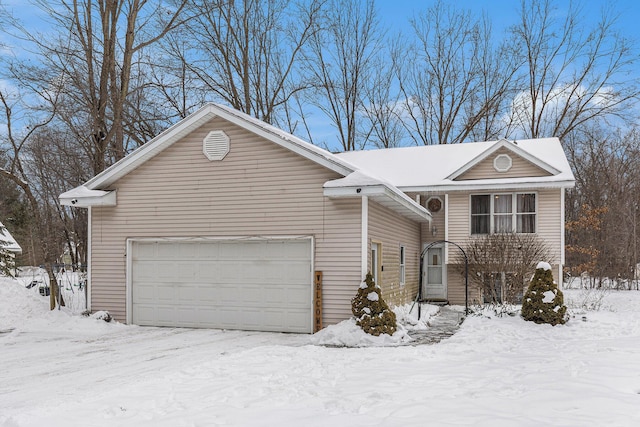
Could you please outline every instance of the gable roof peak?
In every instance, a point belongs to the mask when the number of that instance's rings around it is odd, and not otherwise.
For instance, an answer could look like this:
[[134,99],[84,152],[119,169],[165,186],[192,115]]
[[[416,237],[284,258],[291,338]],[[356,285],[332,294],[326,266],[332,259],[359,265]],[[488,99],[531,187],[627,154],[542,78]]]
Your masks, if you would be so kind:
[[558,175],[561,171],[539,158],[535,156],[528,151],[521,148],[518,144],[517,140],[512,141],[505,138],[501,138],[493,143],[485,150],[459,168],[446,178],[450,180],[454,180],[459,177],[490,156],[502,148],[505,148],[522,158],[539,167],[551,175]]

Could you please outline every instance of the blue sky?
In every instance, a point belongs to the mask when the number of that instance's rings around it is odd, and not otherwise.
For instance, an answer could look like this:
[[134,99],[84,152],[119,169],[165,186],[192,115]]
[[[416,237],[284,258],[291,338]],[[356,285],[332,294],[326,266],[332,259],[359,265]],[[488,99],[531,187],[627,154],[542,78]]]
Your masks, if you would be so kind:
[[[582,6],[586,24],[590,26],[594,25],[600,17],[602,9],[608,7],[618,18],[617,26],[624,36],[636,41],[636,46],[640,46],[640,0],[582,0]],[[498,40],[509,26],[517,24],[521,0],[443,0],[458,8],[470,10],[474,16],[479,16],[483,11],[487,14],[492,23],[495,36]],[[422,13],[436,2],[433,0],[375,0],[381,27],[388,30],[390,36],[400,31],[411,32],[410,23],[411,18]],[[29,27],[46,32],[47,28],[46,17],[28,0],[0,0],[1,4],[11,11]],[[326,118],[319,115],[312,115],[308,120],[313,129],[315,143],[326,143],[333,147],[335,139],[335,131],[327,126]],[[569,7],[570,0],[557,0],[552,3],[557,7],[556,13],[561,17]]]
[[[619,27],[627,36],[640,41],[640,0],[582,0],[584,14],[587,21],[596,22],[600,16],[603,7],[611,7],[615,13],[619,14]],[[494,31],[498,32],[515,23],[518,18],[518,11],[520,4],[520,0],[445,0],[445,2],[454,5],[459,8],[467,9],[478,16],[484,11],[488,14],[493,24]],[[382,25],[388,26],[393,30],[400,30],[408,25],[409,19],[430,7],[435,2],[428,0],[377,0],[376,4]],[[557,13],[561,14],[569,8],[570,0],[557,0],[552,3],[557,7]]]

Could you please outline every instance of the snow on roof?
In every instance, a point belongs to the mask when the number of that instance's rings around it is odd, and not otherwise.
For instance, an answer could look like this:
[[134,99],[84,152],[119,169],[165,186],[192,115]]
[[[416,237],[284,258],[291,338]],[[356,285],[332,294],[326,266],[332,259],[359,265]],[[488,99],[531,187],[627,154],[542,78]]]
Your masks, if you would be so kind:
[[0,247],[7,250],[11,252],[17,253],[19,254],[23,252],[20,246],[16,241],[11,234],[0,221],[0,241],[5,243],[0,243]]
[[329,181],[324,184],[324,188],[333,188],[358,186],[391,185],[377,178],[371,176],[359,170],[346,176],[346,177]]
[[546,138],[542,139],[518,140],[513,150],[525,152],[542,163],[550,166],[560,172],[551,176],[522,178],[488,179],[475,180],[471,183],[463,181],[453,181],[450,177],[463,166],[479,158],[497,144],[501,144],[505,140],[456,144],[450,144],[357,151],[339,153],[337,156],[353,164],[366,173],[391,183],[402,190],[409,191],[455,189],[471,185],[475,187],[486,187],[491,184],[504,186],[513,185],[542,185],[572,186],[574,178],[560,142],[558,138]]

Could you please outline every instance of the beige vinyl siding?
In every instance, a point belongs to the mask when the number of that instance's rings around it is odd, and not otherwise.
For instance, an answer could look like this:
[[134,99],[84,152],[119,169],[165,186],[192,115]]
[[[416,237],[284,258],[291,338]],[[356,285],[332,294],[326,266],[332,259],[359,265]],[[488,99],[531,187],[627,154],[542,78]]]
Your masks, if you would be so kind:
[[[445,204],[445,195],[439,195],[437,196],[442,202],[442,207],[440,211],[432,214],[432,220],[430,224],[426,222],[422,224],[421,231],[422,244],[445,239],[445,214],[447,207]],[[435,196],[429,196],[424,198],[425,207],[430,198]],[[433,227],[436,227],[436,235],[433,234]]]
[[[555,281],[559,280],[558,273],[560,260],[563,230],[562,221],[561,189],[543,189],[539,190],[520,190],[516,192],[533,192],[537,194],[537,235],[544,240],[549,247],[552,257],[549,261],[552,265]],[[449,194],[449,240],[457,243],[464,247],[470,237],[470,194],[488,194],[491,192],[457,192]],[[448,289],[450,302],[457,304],[464,304],[464,277],[451,264],[448,268]],[[450,246],[448,252],[448,264],[453,263],[455,256],[455,248]],[[470,300],[477,297],[477,292],[470,289]],[[510,191],[501,191],[508,194]]]
[[[107,309],[122,322],[126,317],[125,280],[125,245],[128,237],[171,237],[314,236],[315,270],[323,271],[323,317],[326,324],[336,323],[350,315],[350,299],[360,282],[360,199],[332,200],[323,196],[322,186],[327,180],[339,178],[338,174],[222,119],[216,118],[180,140],[118,181],[112,188],[117,190],[117,207],[92,208],[92,310]],[[230,151],[222,161],[209,161],[202,152],[202,139],[212,130],[223,130],[230,137]]]
[[[498,178],[542,177],[543,176],[548,176],[551,174],[527,160],[519,156],[513,152],[504,147],[499,149],[494,153],[455,179],[455,181],[470,180]],[[494,159],[501,154],[507,154],[512,160],[512,167],[506,172],[497,172],[494,167]]]
[[[372,241],[382,243],[382,263],[381,282],[382,295],[386,302],[392,306],[404,304],[413,300],[418,290],[420,243],[420,223],[401,217],[397,214],[369,199],[368,211],[369,263],[370,268],[370,245]],[[405,284],[401,286],[399,282],[400,276],[399,266],[400,254],[400,246],[405,246]]]

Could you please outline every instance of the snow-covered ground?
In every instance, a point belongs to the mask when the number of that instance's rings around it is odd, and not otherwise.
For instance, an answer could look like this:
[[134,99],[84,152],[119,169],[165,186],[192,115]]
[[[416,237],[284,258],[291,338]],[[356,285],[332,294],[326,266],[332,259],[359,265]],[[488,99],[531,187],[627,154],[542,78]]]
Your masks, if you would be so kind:
[[[377,343],[360,341],[348,322],[316,336],[228,331],[135,327],[69,314],[64,310],[48,311],[48,299],[10,279],[0,280],[0,426],[335,426],[543,426],[640,426],[640,291],[610,292],[603,297],[599,311],[571,310],[575,316],[567,325],[554,327],[526,322],[519,317],[469,316],[455,336],[436,345],[402,346],[379,346],[340,348],[313,344],[323,340],[347,339],[364,346]],[[569,291],[567,297],[581,304],[587,298],[578,291]]]

